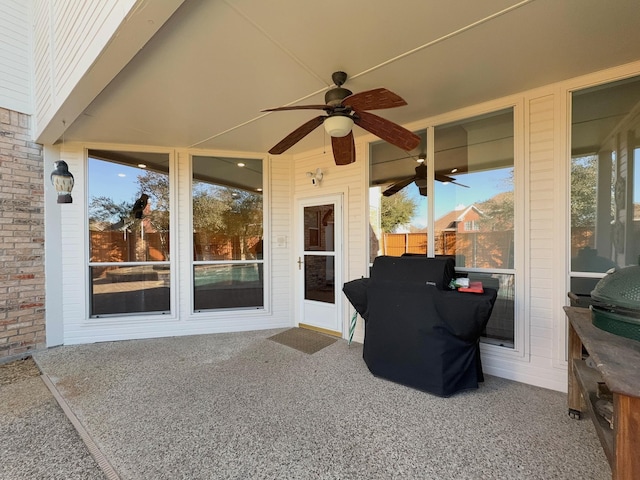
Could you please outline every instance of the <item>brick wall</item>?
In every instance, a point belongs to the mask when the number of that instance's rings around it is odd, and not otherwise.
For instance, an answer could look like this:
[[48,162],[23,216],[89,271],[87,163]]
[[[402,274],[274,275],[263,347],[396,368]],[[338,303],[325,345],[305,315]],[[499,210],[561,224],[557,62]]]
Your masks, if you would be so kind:
[[44,266],[44,196],[42,147],[31,141],[30,126],[30,116],[0,108],[0,321],[0,362],[24,355],[27,351],[45,347],[45,312],[44,307],[45,289]]

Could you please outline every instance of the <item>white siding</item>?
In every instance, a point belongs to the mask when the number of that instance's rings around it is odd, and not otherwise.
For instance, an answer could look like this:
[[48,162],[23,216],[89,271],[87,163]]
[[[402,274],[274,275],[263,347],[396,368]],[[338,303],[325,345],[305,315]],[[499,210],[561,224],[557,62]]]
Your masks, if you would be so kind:
[[270,299],[273,316],[292,326],[294,322],[293,317],[294,307],[292,267],[294,263],[293,252],[293,212],[291,202],[293,196],[291,183],[293,162],[289,155],[270,157],[270,207],[267,213],[270,230],[270,238],[269,249],[266,253],[269,257],[271,284]]
[[34,43],[35,95],[37,110],[35,114],[36,124],[40,130],[48,123],[82,78],[89,70],[135,4],[135,0],[103,0],[99,1],[83,0],[34,0]]
[[554,107],[555,103],[553,94],[533,99],[529,102],[528,135],[527,144],[529,155],[529,242],[530,248],[528,262],[530,266],[529,275],[530,284],[529,289],[530,308],[528,313],[530,321],[531,362],[535,363],[552,358],[553,330],[550,321],[554,316],[552,299],[554,295],[553,270],[558,266],[554,264],[554,251],[563,247],[554,241],[554,220],[557,206],[562,199],[556,198],[555,187],[556,174],[554,158],[555,150]]
[[34,0],[34,21],[33,25],[34,45],[34,98],[36,107],[35,116],[36,119],[50,118],[53,113],[53,97],[52,86],[54,82],[52,77],[53,73],[51,59],[53,47],[49,25],[50,14],[47,0]]
[[32,0],[0,0],[0,30],[2,34],[0,38],[0,107],[28,114],[33,114],[32,88],[31,35]]
[[[308,153],[295,157],[294,186],[294,197],[299,198],[337,194],[342,194],[344,199],[343,232],[343,262],[342,269],[344,282],[364,276],[368,276],[367,267],[367,247],[368,234],[364,236],[363,232],[368,232],[368,215],[365,211],[367,190],[364,180],[367,176],[366,169],[368,164],[366,154],[366,144],[359,141],[356,145],[356,163],[344,166],[336,166],[331,149]],[[349,324],[353,310],[343,295],[342,313],[343,317],[343,337],[347,337]],[[319,187],[312,186],[306,174],[308,170],[312,172],[321,167],[324,177]],[[359,319],[354,341],[363,342],[363,331],[362,320]],[[342,288],[340,283],[336,288]]]

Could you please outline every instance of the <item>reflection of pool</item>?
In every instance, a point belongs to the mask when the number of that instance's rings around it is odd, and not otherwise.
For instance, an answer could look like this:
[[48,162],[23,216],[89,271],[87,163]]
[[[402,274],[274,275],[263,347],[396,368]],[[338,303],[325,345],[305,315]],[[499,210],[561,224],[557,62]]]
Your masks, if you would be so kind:
[[241,283],[253,282],[260,283],[261,277],[259,270],[263,265],[255,263],[256,264],[226,265],[214,265],[198,266],[194,267],[194,283],[196,287],[200,287],[214,285],[231,285]]

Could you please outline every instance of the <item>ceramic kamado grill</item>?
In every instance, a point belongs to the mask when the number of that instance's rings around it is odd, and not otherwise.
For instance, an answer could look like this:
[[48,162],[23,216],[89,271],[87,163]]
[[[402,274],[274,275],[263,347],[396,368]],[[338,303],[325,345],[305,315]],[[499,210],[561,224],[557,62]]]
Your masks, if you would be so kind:
[[591,293],[592,301],[590,307],[592,314],[592,323],[600,329],[634,340],[640,341],[640,265],[613,270],[598,282]]

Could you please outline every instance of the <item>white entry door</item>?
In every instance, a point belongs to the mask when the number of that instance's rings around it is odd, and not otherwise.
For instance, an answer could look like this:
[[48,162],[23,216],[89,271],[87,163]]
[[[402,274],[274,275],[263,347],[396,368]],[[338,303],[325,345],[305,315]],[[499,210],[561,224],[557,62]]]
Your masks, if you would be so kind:
[[296,259],[297,285],[299,313],[297,324],[337,335],[342,336],[341,308],[342,268],[342,195],[333,195],[300,200],[298,210],[298,244]]

